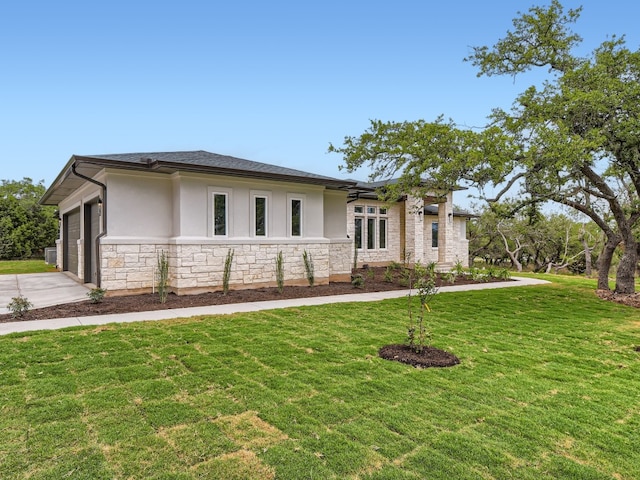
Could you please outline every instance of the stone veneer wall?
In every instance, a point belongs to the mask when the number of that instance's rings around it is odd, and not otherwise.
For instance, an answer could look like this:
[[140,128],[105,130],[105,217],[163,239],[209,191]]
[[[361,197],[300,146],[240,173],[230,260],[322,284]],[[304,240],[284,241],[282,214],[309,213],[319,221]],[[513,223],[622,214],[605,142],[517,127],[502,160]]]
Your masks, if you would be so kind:
[[311,255],[314,266],[315,284],[329,283],[328,279],[349,276],[351,266],[351,240],[318,243],[258,243],[254,242],[221,244],[102,244],[102,287],[112,292],[150,291],[155,284],[155,273],[157,266],[157,256],[163,250],[167,253],[169,264],[169,285],[175,293],[195,293],[221,289],[225,259],[230,248],[234,253],[229,285],[232,289],[276,285],[275,264],[278,251],[282,251],[286,284],[307,284],[302,254],[305,250]]

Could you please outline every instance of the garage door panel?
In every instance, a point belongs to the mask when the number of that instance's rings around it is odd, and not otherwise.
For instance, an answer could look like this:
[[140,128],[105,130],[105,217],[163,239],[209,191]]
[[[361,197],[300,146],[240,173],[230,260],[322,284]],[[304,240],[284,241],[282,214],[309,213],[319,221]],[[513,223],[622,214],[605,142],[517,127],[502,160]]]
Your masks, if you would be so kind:
[[78,241],[80,238],[80,211],[77,210],[65,215],[64,220],[65,239],[64,248],[64,252],[63,269],[72,273],[78,276]]

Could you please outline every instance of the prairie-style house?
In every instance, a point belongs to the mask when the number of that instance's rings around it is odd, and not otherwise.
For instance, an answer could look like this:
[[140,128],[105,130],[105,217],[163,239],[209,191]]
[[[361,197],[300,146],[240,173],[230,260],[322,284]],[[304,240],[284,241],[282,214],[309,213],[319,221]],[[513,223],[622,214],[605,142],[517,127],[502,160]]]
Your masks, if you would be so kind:
[[349,279],[357,246],[357,263],[381,264],[407,259],[424,262],[436,261],[445,267],[459,260],[466,264],[468,247],[465,235],[465,215],[453,211],[451,191],[423,199],[405,198],[389,206],[377,200],[375,186],[203,151],[188,151],[80,156],[73,155],[42,198],[40,203],[59,207],[60,235],[57,244],[58,267],[82,282],[100,286],[113,294],[151,291],[156,284],[158,257],[164,251],[169,263],[169,288],[180,295],[221,289],[225,258],[231,250],[233,257],[230,279],[231,289],[276,285],[276,258],[281,251],[286,284],[306,284],[302,255],[306,251],[313,260],[316,284]]

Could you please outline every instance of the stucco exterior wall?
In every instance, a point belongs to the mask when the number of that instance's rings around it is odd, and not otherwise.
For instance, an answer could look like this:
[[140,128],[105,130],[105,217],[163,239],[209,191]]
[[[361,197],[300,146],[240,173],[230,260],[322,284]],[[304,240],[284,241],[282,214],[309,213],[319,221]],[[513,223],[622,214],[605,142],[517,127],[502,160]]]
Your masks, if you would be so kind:
[[[345,210],[346,192],[326,190],[320,186],[195,174],[175,174],[170,176],[113,172],[106,172],[109,198],[108,235],[101,239],[101,286],[113,294],[137,291],[150,291],[156,283],[157,257],[163,250],[169,259],[169,287],[177,293],[194,293],[221,289],[225,258],[230,249],[234,251],[230,280],[230,288],[246,288],[250,286],[276,285],[275,260],[279,250],[283,253],[285,280],[287,284],[307,284],[302,255],[305,249],[313,259],[316,284],[326,283],[331,279],[347,278],[350,273],[352,243],[346,234]],[[219,236],[213,235],[213,193],[227,194],[227,235]],[[267,199],[266,236],[256,236],[254,203],[256,195]],[[291,231],[290,208],[292,198],[302,200],[302,227],[300,236],[293,236]]]
[[117,172],[107,172],[106,181],[108,192],[108,211],[107,215],[108,227],[108,235],[116,237],[151,237],[166,238],[172,235],[173,221],[172,184],[167,175],[153,174],[137,175]]

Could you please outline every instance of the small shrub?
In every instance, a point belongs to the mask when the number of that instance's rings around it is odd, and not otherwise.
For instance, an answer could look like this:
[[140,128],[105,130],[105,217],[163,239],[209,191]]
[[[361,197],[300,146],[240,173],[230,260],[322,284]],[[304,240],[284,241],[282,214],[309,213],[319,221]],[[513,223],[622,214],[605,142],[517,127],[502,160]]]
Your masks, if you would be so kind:
[[449,271],[451,272],[446,272],[442,273],[442,279],[446,282],[452,284],[454,284],[457,278],[457,274],[453,271]]
[[497,270],[495,266],[493,265],[489,265],[486,269],[485,271],[488,278],[492,279],[497,277]]
[[425,267],[424,268],[426,276],[430,277],[434,277],[436,273],[437,263],[437,262],[432,261],[428,263],[427,263]]
[[224,265],[223,276],[223,295],[227,294],[229,290],[229,286],[231,271],[232,264],[234,255],[234,249],[229,249],[226,256]]
[[370,268],[366,270],[366,275],[367,279],[373,280],[375,277],[375,270],[372,268]]
[[511,276],[511,274],[510,270],[506,268],[502,268],[497,271],[497,278],[503,280],[510,280]]
[[354,287],[355,288],[363,288],[365,284],[365,280],[362,274],[353,274],[351,277],[351,283]]
[[303,259],[306,277],[310,287],[313,287],[315,279],[314,274],[314,267],[313,260],[311,254],[304,250],[303,255]]
[[412,272],[410,268],[406,267],[403,267],[400,274],[400,278],[398,280],[399,284],[406,287],[409,287],[411,283]]
[[157,269],[158,279],[157,286],[159,298],[161,303],[165,303],[167,299],[168,293],[168,259],[164,251],[165,250],[161,250],[157,257]]
[[465,270],[461,261],[459,259],[455,264],[452,270],[457,276],[461,276],[462,275],[465,273]]
[[282,293],[284,289],[284,271],[283,256],[282,251],[279,251],[276,258],[276,280],[278,292]]
[[24,296],[21,295],[17,297],[13,297],[11,301],[7,306],[7,308],[10,312],[13,318],[23,317],[34,305]]
[[400,270],[402,268],[402,264],[399,264],[401,263],[395,261],[391,261],[387,268],[389,268],[394,271]]
[[487,280],[487,276],[484,272],[484,271],[478,268],[475,267],[470,269],[469,274],[472,280],[477,281],[485,281]]
[[388,283],[392,283],[394,280],[394,278],[393,274],[394,270],[392,266],[388,265],[385,270],[383,280]]
[[88,292],[87,291],[87,295],[91,301],[91,303],[97,304],[102,302],[104,298],[106,293],[106,289],[101,288],[97,287],[92,289]]

